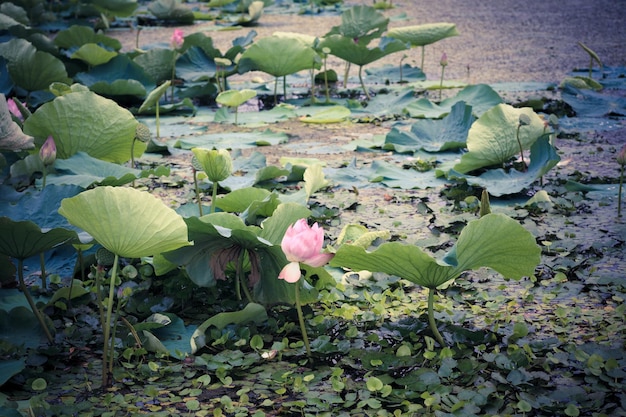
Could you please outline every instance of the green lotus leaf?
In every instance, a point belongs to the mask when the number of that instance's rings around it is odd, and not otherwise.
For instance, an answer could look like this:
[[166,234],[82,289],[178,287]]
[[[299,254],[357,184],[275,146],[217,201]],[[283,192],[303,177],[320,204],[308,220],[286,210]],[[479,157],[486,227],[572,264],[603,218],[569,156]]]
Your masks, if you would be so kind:
[[131,188],[123,188],[106,186],[85,191],[77,196],[62,200],[59,213],[68,219],[70,223],[84,230],[109,251],[122,257],[136,258],[158,254],[189,245],[187,227],[181,216],[157,198],[149,193]]
[[221,92],[217,97],[216,100],[217,103],[230,107],[238,107],[257,95],[256,90],[246,89],[240,90],[229,90]]
[[117,52],[111,51],[104,48],[94,43],[88,43],[83,45],[75,52],[71,56],[72,59],[77,59],[81,60],[85,62],[91,66],[95,66],[103,64],[108,62],[117,55]]
[[332,28],[325,36],[334,35],[339,35],[347,38],[361,45],[365,46],[373,39],[381,37],[387,28],[389,21],[385,16],[374,8],[369,6],[359,5],[346,10],[342,14],[342,20],[340,25]]
[[63,62],[49,53],[37,50],[30,42],[22,39],[13,39],[0,45],[0,56],[4,56],[8,61],[7,66],[9,75],[15,84],[23,88],[28,91],[46,90],[54,82],[70,82]]
[[222,7],[229,4],[233,3],[236,0],[211,0],[205,5],[208,7]]
[[440,23],[432,23],[395,28],[391,29],[387,32],[387,36],[397,39],[403,42],[407,42],[414,46],[425,46],[446,38],[459,35],[455,24],[442,22]]
[[[81,151],[85,152],[95,158],[118,163],[122,163],[130,159],[131,147],[135,134],[137,122],[131,113],[113,101],[102,97],[92,92],[75,92],[55,98],[52,102],[45,103],[30,117],[24,123],[24,132],[35,137],[35,142],[40,146],[48,136],[53,136],[57,149],[57,158],[65,159]],[[135,155],[139,155],[143,150],[140,143],[135,145]]]
[[74,25],[69,28],[61,31],[54,37],[54,44],[60,48],[65,49],[70,49],[90,43],[96,44],[118,51],[122,48],[121,42],[114,38],[95,32],[90,26],[80,25]]
[[132,96],[138,98],[144,98],[147,94],[145,86],[138,81],[133,79],[117,79],[111,83],[104,81],[98,81],[90,86],[90,90],[97,94],[111,97],[118,96]]
[[318,55],[313,48],[304,44],[298,39],[274,36],[270,36],[259,40],[253,43],[241,56],[239,63],[239,72],[243,73],[256,70],[261,71],[276,77],[280,77],[296,73],[302,70],[321,67],[321,63]]
[[326,47],[330,49],[330,54],[338,57],[346,61],[359,66],[363,66],[376,61],[390,54],[407,49],[406,44],[398,40],[386,37],[382,38],[377,46],[373,47],[368,47],[367,45],[356,43],[350,38],[339,35],[331,35],[322,40],[319,46],[321,48]]
[[153,15],[159,19],[175,21],[186,24],[192,24],[195,18],[193,11],[182,6],[180,0],[157,0],[150,3],[148,9]]
[[441,101],[438,105],[426,98],[421,98],[413,102],[406,106],[405,110],[411,117],[418,118],[442,118],[450,112],[455,104],[461,101],[472,106],[472,113],[478,118],[485,112],[498,104],[503,103],[502,97],[494,90],[489,86],[485,84],[479,84],[475,85],[470,85],[462,89],[456,96],[447,98]]
[[[25,359],[18,359],[10,360],[6,359],[0,361],[0,386],[4,385],[8,380],[19,373],[26,368],[26,363]],[[1,314],[5,312],[0,312]],[[10,329],[5,329],[10,331]]]
[[391,148],[398,152],[414,152],[418,150],[424,150],[430,152],[435,152],[458,149],[465,147],[468,132],[475,119],[472,115],[472,107],[467,105],[463,102],[458,102],[453,106],[451,111],[446,117],[441,120],[433,120],[431,119],[419,120],[411,126],[410,131],[406,131],[393,127],[386,136],[385,141],[385,149]]
[[520,152],[520,147],[517,139],[518,129],[521,114],[527,116],[530,123],[519,128],[519,139],[523,149],[529,149],[536,140],[544,134],[544,122],[531,108],[515,108],[506,104],[499,104],[486,112],[474,122],[468,133],[467,144],[468,152],[463,155],[460,162],[454,166],[454,170],[464,174],[479,168],[495,165],[502,164]]
[[299,119],[301,122],[315,124],[322,124],[339,123],[344,121],[350,117],[351,111],[347,108],[343,106],[333,106],[327,107],[319,111],[315,112],[311,115],[302,117]]
[[539,178],[544,175],[560,161],[560,158],[553,146],[549,142],[549,133],[541,137],[531,146],[530,155],[530,162],[526,171],[522,172],[512,169],[506,171],[501,168],[488,170],[479,176],[466,175],[450,170],[447,174],[447,179],[452,179],[463,178],[468,184],[475,185],[488,190],[489,194],[496,197],[504,195],[515,194],[530,186]]
[[140,65],[131,60],[127,54],[119,54],[108,62],[104,64],[94,67],[88,72],[77,73],[74,78],[76,82],[83,84],[89,87],[102,82],[112,85],[118,83],[122,80],[127,81],[136,81],[140,83],[148,90],[154,88],[155,83]]
[[166,80],[171,80],[172,76],[172,72],[177,54],[177,52],[171,49],[155,48],[141,54],[134,58],[134,62],[140,65],[149,76],[155,84],[159,84]]
[[62,228],[56,228],[48,230],[44,232],[38,225],[31,221],[14,221],[7,217],[0,217],[0,253],[22,260],[74,240],[79,241],[76,232]]
[[152,91],[150,93],[139,108],[138,113],[144,112],[152,108],[156,107],[160,99],[170,86],[172,82],[168,80],[156,88]]
[[481,218],[470,222],[462,231],[456,244],[442,262],[438,261],[418,247],[397,242],[384,243],[372,252],[367,252],[363,247],[352,245],[342,245],[329,265],[348,268],[356,271],[365,270],[384,273],[400,277],[422,286],[434,289],[459,276],[462,272],[483,267],[490,267],[507,278],[519,279],[523,276],[532,275],[536,266],[540,260],[540,249],[536,243],[534,237],[516,221],[502,214],[489,214]]
[[91,5],[101,12],[107,15],[112,15],[120,17],[129,17],[134,13],[138,6],[137,0],[90,0],[89,3]]

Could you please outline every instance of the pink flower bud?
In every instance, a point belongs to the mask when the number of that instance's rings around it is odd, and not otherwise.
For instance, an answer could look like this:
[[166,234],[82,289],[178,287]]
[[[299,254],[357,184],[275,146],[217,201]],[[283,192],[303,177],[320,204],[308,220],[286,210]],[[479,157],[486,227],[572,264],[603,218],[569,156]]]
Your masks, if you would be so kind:
[[448,64],[447,54],[444,52],[441,57],[440,61],[440,65],[443,67],[447,66]]
[[624,145],[618,154],[616,158],[618,163],[623,166],[624,165],[626,165],[626,145]]
[[44,166],[49,166],[55,163],[56,157],[56,145],[52,136],[48,136],[47,140],[44,143],[40,149],[39,154]]
[[313,267],[319,267],[324,265],[330,261],[334,255],[330,253],[321,253],[324,241],[324,230],[316,223],[311,227],[308,226],[306,219],[301,219],[288,228],[281,242],[281,247],[287,258],[290,263],[283,268],[278,277],[292,283],[297,282],[301,276],[299,263],[303,263]]
[[175,29],[170,39],[171,45],[174,49],[180,49],[182,46],[184,42],[184,38],[183,31],[180,29]]
[[24,120],[24,118],[13,98],[9,98],[7,101],[8,108],[11,114],[16,118],[22,121]]

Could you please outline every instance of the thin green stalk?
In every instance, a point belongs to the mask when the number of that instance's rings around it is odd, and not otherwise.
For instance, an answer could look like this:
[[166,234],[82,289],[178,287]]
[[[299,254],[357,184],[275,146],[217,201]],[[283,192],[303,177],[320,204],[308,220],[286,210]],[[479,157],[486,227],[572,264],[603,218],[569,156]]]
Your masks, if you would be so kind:
[[212,196],[211,200],[210,213],[214,213],[215,211],[215,204],[217,195],[218,187],[218,182],[216,181],[213,182]]
[[425,54],[425,47],[423,44],[421,47],[421,68],[422,72],[424,72],[424,68]]
[[44,331],[49,343],[54,344],[54,339],[47,326],[45,322],[44,318],[42,314],[37,307],[25,283],[23,273],[23,259],[18,259],[18,277],[21,290],[25,296],[29,305],[35,316],[39,322]]
[[429,288],[428,297],[428,318],[430,327],[433,334],[442,347],[446,345],[445,344],[442,336],[438,330],[435,320],[434,315],[434,304],[435,288]]
[[159,106],[159,102],[157,99],[156,108],[156,133],[157,139],[160,139],[160,127]]
[[203,215],[202,203],[201,201],[197,176],[197,172],[195,168],[193,168],[193,175],[195,192],[198,204],[199,214],[200,217],[204,216]]
[[113,355],[114,339],[111,334],[111,326],[113,305],[113,301],[115,293],[115,285],[119,260],[119,256],[115,254],[114,262],[111,274],[109,288],[109,292],[106,309],[106,314],[104,330],[104,341],[102,363],[102,386],[104,387],[108,386],[109,378],[109,374],[112,373],[112,361],[109,367],[109,355]]
[[441,102],[442,97],[443,81],[444,79],[445,65],[442,65],[440,82],[439,95],[439,99]]
[[303,341],[305,345],[307,356],[311,357],[311,353],[309,341],[305,326],[303,314],[300,301],[300,283],[299,281],[295,283],[295,298],[297,313],[302,335]]
[[42,288],[45,290],[47,287],[46,278],[45,259],[45,254],[44,252],[40,252],[40,262],[41,274]]
[[43,171],[43,176],[42,185],[42,189],[44,189],[46,185],[47,173],[47,168],[44,164]]
[[618,217],[621,217],[621,209],[622,191],[623,184],[624,170],[624,165],[621,165],[620,179],[618,191]]
[[370,96],[364,83],[362,76],[362,66],[359,66],[359,69],[358,74],[361,85],[367,99],[368,100],[370,100]]
[[[241,289],[242,289],[248,301],[249,302],[253,302],[253,298],[245,281],[245,277],[243,273],[245,257],[246,251],[241,249],[241,253],[239,257],[237,268],[237,281],[239,281]],[[239,300],[241,297],[239,294]]]
[[524,170],[526,169],[526,165],[524,160],[523,149],[519,136],[519,132],[522,125],[523,124],[519,123],[517,128],[516,137],[520,150],[521,159]]
[[327,63],[327,59],[325,55],[324,60],[324,77],[325,89],[326,103],[330,103],[330,98],[329,85],[328,78]]

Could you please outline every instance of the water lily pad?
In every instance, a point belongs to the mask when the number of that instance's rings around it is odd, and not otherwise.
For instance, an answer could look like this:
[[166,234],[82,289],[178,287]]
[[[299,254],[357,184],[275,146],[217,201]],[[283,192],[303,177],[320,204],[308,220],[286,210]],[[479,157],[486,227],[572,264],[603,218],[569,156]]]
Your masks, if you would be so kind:
[[489,86],[485,84],[469,85],[463,89],[454,97],[445,99],[438,104],[436,104],[425,98],[421,98],[406,107],[406,111],[411,117],[420,118],[442,118],[451,111],[453,105],[460,101],[464,101],[467,104],[472,106],[473,114],[478,117],[496,105],[504,102],[498,93]]
[[321,62],[317,53],[312,47],[308,46],[297,39],[285,37],[271,36],[256,41],[242,54],[238,64],[239,72],[243,73],[256,70],[261,71],[276,77],[280,77],[292,74],[307,69],[316,68],[320,68]]
[[95,66],[103,64],[108,62],[117,55],[117,52],[111,51],[104,48],[94,43],[86,43],[81,46],[78,50],[71,55],[71,59],[77,59],[81,60],[85,62],[91,66]]
[[435,152],[449,150],[453,150],[465,147],[468,133],[471,126],[475,120],[472,114],[472,107],[467,105],[461,101],[453,105],[450,113],[441,120],[435,120],[427,119],[418,121],[411,126],[410,131],[406,131],[394,128],[386,135],[384,148],[389,149],[393,149],[398,152],[412,152],[420,149],[431,152]]

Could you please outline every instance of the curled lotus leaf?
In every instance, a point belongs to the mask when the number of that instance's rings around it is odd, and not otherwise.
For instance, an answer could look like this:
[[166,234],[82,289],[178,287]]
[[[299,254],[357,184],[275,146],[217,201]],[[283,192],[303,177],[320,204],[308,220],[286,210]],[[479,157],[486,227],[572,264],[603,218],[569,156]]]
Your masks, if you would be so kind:
[[34,138],[24,134],[16,122],[12,119],[5,96],[0,93],[0,150],[16,151],[34,148]]
[[387,36],[409,43],[413,46],[425,46],[446,38],[459,35],[455,24],[451,23],[442,22],[440,23],[433,23],[418,25],[408,26],[390,29],[387,33]]

